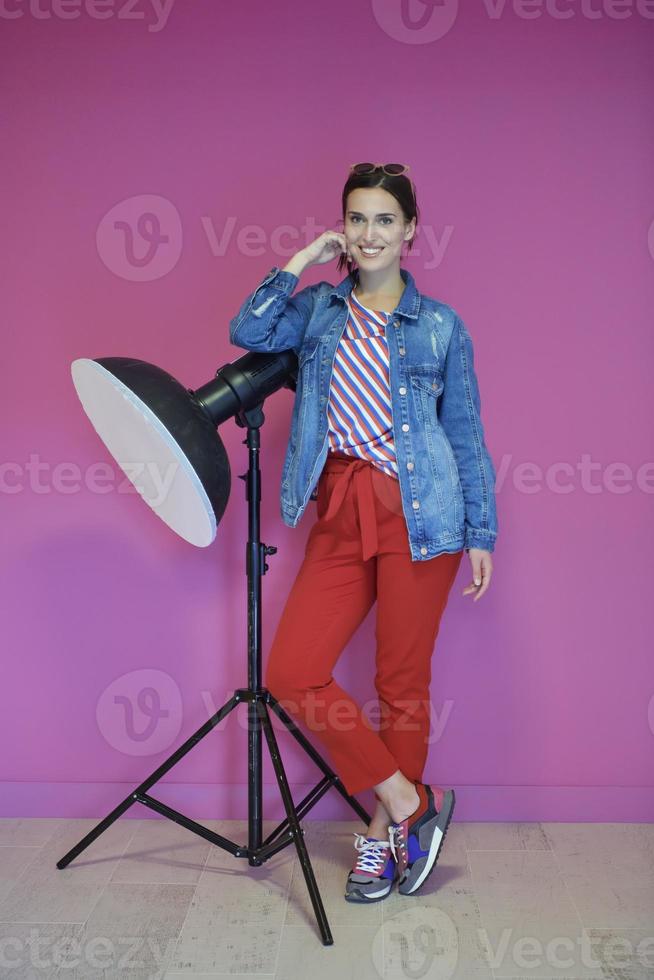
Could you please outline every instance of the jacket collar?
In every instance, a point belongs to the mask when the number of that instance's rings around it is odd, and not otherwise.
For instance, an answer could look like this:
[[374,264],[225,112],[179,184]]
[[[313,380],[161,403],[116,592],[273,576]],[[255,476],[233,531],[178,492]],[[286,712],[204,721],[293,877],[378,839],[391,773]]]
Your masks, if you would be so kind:
[[[411,318],[418,318],[420,306],[420,294],[415,284],[414,278],[407,269],[400,268],[400,274],[405,284],[405,288],[395,312],[396,315],[401,315]],[[336,296],[344,301],[356,284],[356,277],[351,273],[329,292],[329,296]]]

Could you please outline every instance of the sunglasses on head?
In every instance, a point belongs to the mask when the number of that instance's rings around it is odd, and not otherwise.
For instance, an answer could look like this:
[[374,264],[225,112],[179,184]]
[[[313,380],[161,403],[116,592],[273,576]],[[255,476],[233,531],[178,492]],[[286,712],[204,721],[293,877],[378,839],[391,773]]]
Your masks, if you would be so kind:
[[363,175],[368,174],[380,169],[389,176],[397,176],[407,173],[409,169],[409,165],[405,165],[397,163],[391,163],[387,164],[364,162],[351,165],[350,172],[359,175]]

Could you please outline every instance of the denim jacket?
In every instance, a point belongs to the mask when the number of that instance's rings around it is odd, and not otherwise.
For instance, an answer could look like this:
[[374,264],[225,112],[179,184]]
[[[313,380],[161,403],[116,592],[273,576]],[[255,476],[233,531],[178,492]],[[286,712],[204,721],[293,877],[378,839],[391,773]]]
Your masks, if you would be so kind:
[[[498,529],[495,496],[495,470],[485,443],[480,414],[480,397],[473,365],[472,339],[461,319],[450,306],[420,293],[409,270],[399,269],[406,288],[387,325],[391,410],[400,489],[412,561],[427,560],[439,554],[477,547],[493,551]],[[299,277],[275,266],[245,300],[229,325],[230,343],[251,351],[270,352],[294,349],[299,361],[290,435],[282,473],[280,504],[283,523],[296,527],[315,489],[329,451],[327,410],[334,354],[348,318],[347,298],[356,280],[350,274],[336,286],[324,281],[305,287],[292,296]]]

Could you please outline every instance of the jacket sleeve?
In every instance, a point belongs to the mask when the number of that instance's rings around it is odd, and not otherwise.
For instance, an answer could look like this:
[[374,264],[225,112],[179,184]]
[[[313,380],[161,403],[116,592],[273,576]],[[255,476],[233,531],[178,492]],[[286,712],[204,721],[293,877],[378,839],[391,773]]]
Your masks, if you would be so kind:
[[299,280],[297,276],[275,266],[251,294],[247,296],[236,315],[229,321],[229,337],[232,344],[255,352],[273,352],[299,348],[312,313],[316,286],[308,286],[290,297]]
[[484,431],[480,416],[481,406],[478,384],[474,369],[474,356],[471,336],[457,314],[444,364],[444,387],[440,402],[439,419],[455,455],[465,504],[465,550],[474,547],[493,551],[498,530],[495,495],[495,470],[484,440]]

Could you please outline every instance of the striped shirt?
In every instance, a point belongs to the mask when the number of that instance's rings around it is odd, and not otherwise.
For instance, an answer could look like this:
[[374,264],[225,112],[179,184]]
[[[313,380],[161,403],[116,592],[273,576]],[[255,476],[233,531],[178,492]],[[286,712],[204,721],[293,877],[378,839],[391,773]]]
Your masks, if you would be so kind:
[[328,452],[338,451],[369,461],[385,473],[399,480],[393,429],[390,390],[388,347],[386,337],[386,327],[391,317],[390,313],[369,309],[361,304],[352,291],[348,297],[348,319],[335,353],[327,412],[329,426],[328,439]]

